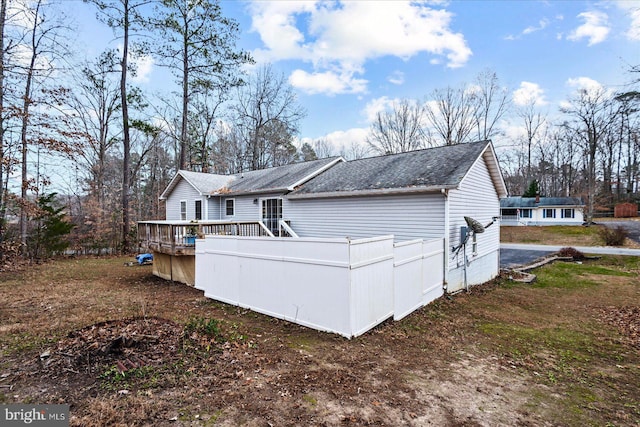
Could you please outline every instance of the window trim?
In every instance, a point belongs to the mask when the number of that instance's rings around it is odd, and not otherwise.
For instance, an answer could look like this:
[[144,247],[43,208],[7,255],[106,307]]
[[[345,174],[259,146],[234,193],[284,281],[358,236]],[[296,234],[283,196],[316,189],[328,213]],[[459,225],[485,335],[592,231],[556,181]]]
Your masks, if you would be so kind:
[[[531,219],[533,216],[533,210],[530,208],[522,208],[524,209],[519,209],[519,216],[520,218],[524,218]],[[526,212],[529,215],[522,215]]]
[[[554,208],[543,208],[543,218],[548,219],[552,218],[550,219],[556,218],[556,209]],[[548,212],[552,213],[551,214],[551,216],[548,215]]]
[[[562,218],[571,219],[575,218],[575,209],[573,208],[563,208],[561,212]],[[568,217],[566,214],[568,211],[570,214]]]
[[[188,208],[187,201],[188,200],[184,199],[180,201],[179,210],[180,220],[185,221],[187,220],[188,216]],[[184,211],[183,209],[184,206]]]
[[[225,200],[225,217],[234,217],[236,212],[235,207],[235,198],[228,198],[226,199]],[[229,212],[229,202],[231,202],[231,209],[232,213],[230,215]]]

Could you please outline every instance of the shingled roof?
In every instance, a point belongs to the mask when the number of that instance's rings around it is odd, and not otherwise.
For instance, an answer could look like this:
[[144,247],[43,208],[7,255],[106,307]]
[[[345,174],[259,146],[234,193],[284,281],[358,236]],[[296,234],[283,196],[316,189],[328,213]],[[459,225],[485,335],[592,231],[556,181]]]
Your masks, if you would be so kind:
[[398,191],[436,191],[457,188],[475,162],[490,148],[489,161],[495,165],[489,165],[490,173],[501,197],[507,193],[489,140],[471,143],[425,149],[402,153],[361,159],[338,164],[307,182],[288,197],[293,198],[327,197]]
[[208,195],[225,187],[232,181],[234,177],[230,175],[222,175],[180,170],[171,181],[160,197],[161,200],[166,199],[181,179],[185,180],[201,195]]
[[340,157],[333,157],[317,160],[291,164],[260,170],[250,171],[235,175],[234,180],[229,184],[227,189],[229,194],[243,194],[262,193],[274,191],[292,190],[299,185],[321,172],[337,163],[345,161]]
[[580,198],[572,197],[540,197],[537,203],[535,197],[508,197],[500,200],[500,208],[526,208],[568,206],[584,206],[584,204]]
[[233,175],[221,175],[181,170],[175,176],[159,198],[166,199],[181,179],[186,180],[201,195],[213,195],[223,193],[229,195],[235,195],[287,191],[291,191],[299,185],[338,162],[345,161],[340,157],[334,157],[317,160],[290,164],[282,166],[245,172]]

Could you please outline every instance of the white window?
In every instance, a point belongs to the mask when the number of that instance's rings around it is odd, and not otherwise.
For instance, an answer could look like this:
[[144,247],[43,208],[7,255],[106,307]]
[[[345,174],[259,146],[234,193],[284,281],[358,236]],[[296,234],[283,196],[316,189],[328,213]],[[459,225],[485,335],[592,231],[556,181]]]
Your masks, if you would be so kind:
[[565,208],[561,210],[562,216],[562,218],[575,218],[575,213],[574,209],[570,208]]
[[180,219],[184,221],[185,220],[187,219],[187,201],[185,200],[181,200],[180,203]]
[[225,204],[226,217],[227,216],[234,216],[235,214],[235,199],[226,199]]
[[543,218],[555,218],[556,216],[556,211],[555,209],[545,208],[543,211]]
[[532,218],[532,209],[520,209],[520,218]]

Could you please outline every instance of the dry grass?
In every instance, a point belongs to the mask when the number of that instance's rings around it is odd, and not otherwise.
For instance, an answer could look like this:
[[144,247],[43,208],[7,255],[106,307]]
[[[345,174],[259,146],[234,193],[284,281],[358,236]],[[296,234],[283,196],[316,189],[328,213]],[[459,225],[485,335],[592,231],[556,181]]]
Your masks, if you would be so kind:
[[[538,282],[529,286],[502,279],[453,297],[441,299],[398,322],[388,321],[358,339],[347,340],[208,300],[196,289],[151,277],[151,267],[125,267],[123,258],[56,261],[19,274],[0,273],[0,292],[5,300],[0,307],[0,386],[0,402],[71,403],[72,425],[337,425],[497,425],[634,426],[640,424],[640,345],[625,325],[637,325],[627,313],[637,313],[640,306],[640,259],[632,257],[605,257],[600,260],[574,264],[555,263],[538,270]],[[71,332],[105,320],[126,319],[135,316],[157,316],[186,326],[204,324],[192,319],[217,319],[224,340],[209,348],[194,342],[186,349],[165,355],[164,363],[125,375],[116,375],[113,366],[97,366],[100,375],[77,368],[61,372],[38,362],[40,352],[56,347]]]
[[[541,244],[569,246],[603,246],[605,243],[600,235],[600,231],[605,226],[599,225],[595,225],[590,227],[574,226],[500,226],[500,240],[504,243],[518,243]],[[626,239],[623,247],[635,248],[639,248],[640,244],[636,243],[629,239]]]

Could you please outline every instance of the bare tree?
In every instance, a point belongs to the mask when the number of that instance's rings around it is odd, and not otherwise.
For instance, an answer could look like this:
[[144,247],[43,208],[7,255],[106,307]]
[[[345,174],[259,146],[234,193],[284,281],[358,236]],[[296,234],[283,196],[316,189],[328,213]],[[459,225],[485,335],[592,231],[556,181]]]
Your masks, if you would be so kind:
[[82,67],[75,77],[76,89],[68,101],[68,107],[72,112],[73,126],[85,136],[76,161],[80,166],[84,175],[84,181],[89,185],[89,197],[96,197],[96,204],[100,213],[99,218],[100,222],[106,221],[107,211],[105,185],[104,178],[107,166],[107,156],[112,148],[118,143],[121,129],[116,124],[121,107],[119,86],[118,82],[110,77],[112,73],[113,51],[107,51],[93,61],[88,63]]
[[[38,183],[29,178],[28,161],[29,147],[33,144],[40,148],[55,150],[63,148],[50,135],[47,128],[51,127],[50,118],[46,113],[33,114],[32,107],[38,103],[36,89],[42,90],[47,81],[51,79],[52,74],[55,68],[54,61],[64,56],[66,51],[66,47],[63,41],[64,35],[69,29],[66,24],[63,16],[55,14],[55,9],[51,9],[53,5],[43,0],[37,0],[33,2],[24,2],[20,7],[26,25],[21,43],[27,53],[25,62],[19,66],[17,72],[23,80],[21,103],[18,107],[20,120],[21,162],[21,191],[20,228],[21,244],[25,254],[27,249],[29,204],[27,200],[29,191],[38,192]],[[39,169],[35,176],[39,177]]]
[[393,104],[390,111],[386,111],[378,112],[376,119],[371,125],[369,133],[366,139],[371,149],[380,154],[392,154],[410,151],[426,147],[427,141],[425,127],[425,113],[424,106],[417,102],[404,99]]
[[476,117],[477,124],[478,140],[488,140],[499,134],[499,130],[497,126],[498,122],[505,114],[510,104],[510,97],[507,89],[501,86],[496,73],[490,70],[485,70],[478,75],[475,82],[477,88],[475,95],[477,104]]
[[432,130],[432,145],[453,145],[465,142],[468,142],[469,138],[477,124],[478,103],[476,94],[464,87],[454,88],[449,86],[443,89],[437,89],[433,91],[426,105],[426,115],[428,124]]
[[351,141],[341,147],[340,154],[345,160],[356,160],[372,156],[371,155],[371,150],[369,146],[358,141]]
[[575,95],[569,99],[568,105],[561,108],[562,112],[571,116],[574,120],[568,124],[580,137],[580,142],[586,153],[588,200],[586,221],[590,224],[592,222],[595,204],[596,186],[596,155],[610,128],[615,121],[616,111],[612,98],[605,88],[579,89]]
[[145,27],[147,23],[143,16],[143,8],[152,2],[149,0],[84,0],[95,4],[98,9],[98,18],[107,24],[122,39],[122,52],[119,60],[121,112],[122,118],[122,137],[123,157],[122,180],[122,252],[128,252],[130,244],[130,214],[129,205],[131,181],[130,171],[131,155],[130,126],[127,75],[131,71],[129,61],[130,49],[132,55],[141,55],[144,51],[143,45],[133,43],[131,39],[135,32]]
[[[181,100],[178,169],[184,169],[187,165],[187,151],[189,147],[189,107],[192,95],[199,91],[205,91],[208,96],[223,96],[230,88],[243,84],[241,65],[252,62],[250,55],[235,48],[239,30],[237,22],[223,15],[219,0],[161,0],[162,7],[157,9],[157,16],[153,20],[161,35],[159,46],[155,53],[161,58],[161,63],[169,67],[177,77],[181,87]],[[200,157],[206,157],[205,147],[200,146]],[[214,107],[221,102],[213,102]],[[211,124],[213,120],[209,119],[207,123]]]
[[266,65],[259,68],[246,85],[239,89],[237,101],[233,108],[235,112],[238,126],[248,149],[249,168],[254,169],[261,169],[273,165],[274,159],[272,155],[277,148],[285,143],[291,143],[293,137],[298,131],[298,123],[306,114],[305,110],[298,104],[296,95],[291,87],[282,74],[278,75],[273,71],[270,65]]
[[329,142],[326,138],[320,138],[312,142],[312,146],[315,153],[317,157],[321,159],[330,157],[335,156],[335,148]]
[[532,150],[539,141],[540,137],[546,126],[546,116],[538,111],[534,100],[529,100],[526,104],[517,109],[517,115],[521,118],[524,125],[525,134],[524,137],[524,143],[526,150],[526,174],[525,179],[528,184],[533,179],[531,170],[532,164]]

